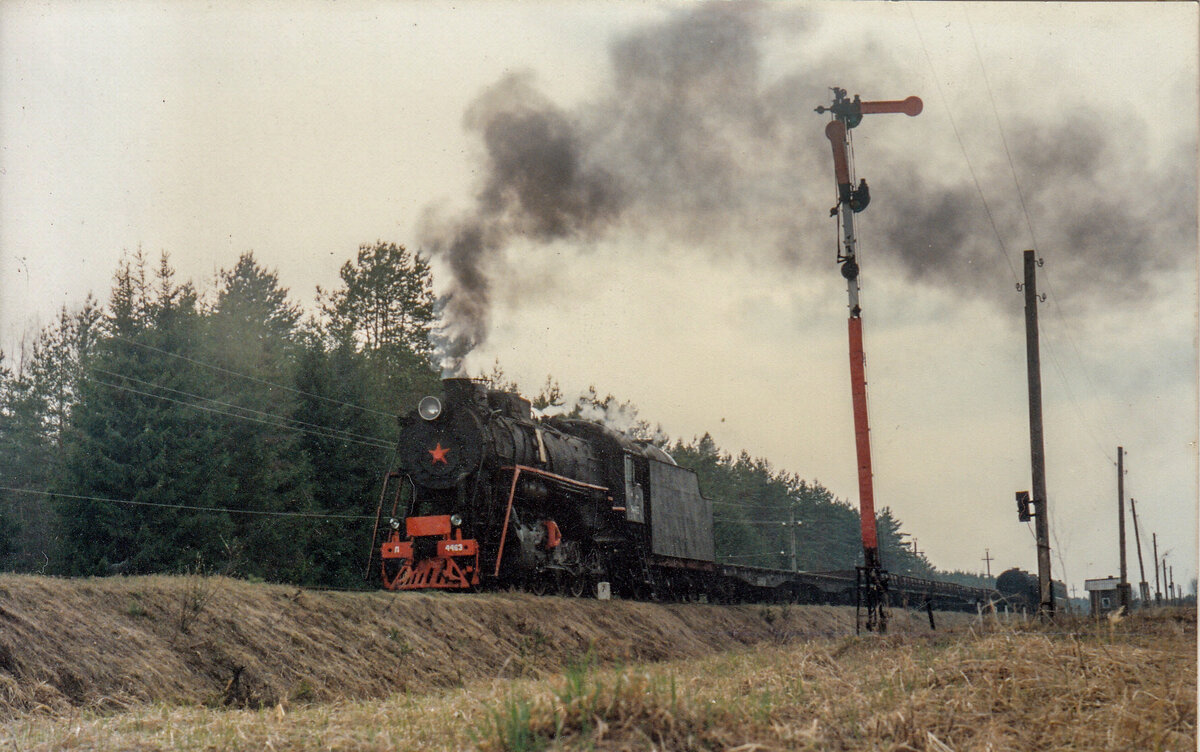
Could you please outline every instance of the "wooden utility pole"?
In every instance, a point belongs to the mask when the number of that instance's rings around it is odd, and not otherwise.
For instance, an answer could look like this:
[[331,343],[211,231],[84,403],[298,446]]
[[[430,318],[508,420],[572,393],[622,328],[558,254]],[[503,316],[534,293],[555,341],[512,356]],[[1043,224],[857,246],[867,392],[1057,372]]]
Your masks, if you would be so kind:
[[985,548],[985,556],[983,559],[986,565],[986,575],[989,579],[991,577],[990,570],[990,562],[995,559],[992,558],[994,557],[990,557],[990,550]]
[[1118,594],[1118,605],[1124,607],[1128,611],[1131,606],[1131,589],[1127,579],[1126,542],[1124,502],[1124,487],[1123,483],[1124,475],[1123,459],[1124,455],[1123,447],[1118,446],[1117,452],[1119,531],[1119,571]]
[[1032,472],[1032,503],[1034,510],[1039,582],[1039,612],[1044,618],[1054,616],[1054,603],[1051,590],[1051,565],[1048,523],[1048,506],[1046,486],[1040,370],[1040,361],[1037,307],[1039,300],[1036,289],[1036,268],[1040,263],[1034,250],[1025,250],[1024,255],[1024,291],[1026,334],[1031,466]]
[[1155,578],[1156,578],[1155,589],[1155,603],[1161,606],[1162,598],[1160,583],[1158,564],[1157,544],[1156,533],[1152,534],[1154,562]]
[[1168,575],[1168,566],[1166,562],[1166,554],[1164,554],[1161,564],[1162,568],[1163,586],[1165,592],[1165,596],[1169,606],[1171,595],[1170,595]]
[[1138,559],[1140,576],[1139,587],[1140,596],[1143,608],[1150,606],[1150,598],[1148,584],[1145,574],[1142,553],[1140,546],[1140,538],[1135,499],[1130,497],[1130,506],[1135,534],[1135,542]]

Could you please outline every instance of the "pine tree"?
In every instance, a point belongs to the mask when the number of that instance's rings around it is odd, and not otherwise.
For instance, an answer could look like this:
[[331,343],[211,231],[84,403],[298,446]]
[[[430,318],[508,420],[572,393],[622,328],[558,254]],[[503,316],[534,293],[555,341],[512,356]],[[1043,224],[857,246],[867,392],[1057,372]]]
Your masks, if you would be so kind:
[[367,356],[370,365],[371,399],[382,409],[395,413],[407,412],[422,396],[438,389],[438,380],[430,359],[429,335],[434,313],[431,270],[427,259],[398,244],[381,242],[361,245],[355,259],[344,264],[340,271],[342,287],[329,293],[317,288],[328,337],[337,346],[349,343]]

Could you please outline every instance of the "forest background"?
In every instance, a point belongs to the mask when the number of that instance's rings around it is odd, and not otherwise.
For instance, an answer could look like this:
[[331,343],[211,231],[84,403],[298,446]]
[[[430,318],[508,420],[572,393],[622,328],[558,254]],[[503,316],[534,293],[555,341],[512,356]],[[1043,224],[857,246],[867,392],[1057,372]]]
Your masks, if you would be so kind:
[[[140,249],[121,258],[105,305],[92,296],[77,310],[63,309],[55,322],[30,338],[16,355],[0,353],[0,570],[72,576],[212,571],[257,580],[339,588],[363,588],[381,482],[394,463],[398,416],[410,411],[422,395],[441,391],[429,337],[439,326],[429,259],[393,242],[364,244],[341,268],[338,289],[316,291],[315,305],[307,312],[248,251],[201,293],[192,281],[179,282],[164,251],[155,264]],[[483,378],[493,388],[524,392],[537,408],[587,417],[604,416],[634,437],[653,441],[698,474],[702,491],[713,499],[717,557],[725,561],[780,568],[810,571],[849,569],[862,560],[857,509],[819,484],[742,451],[735,456],[717,446],[710,435],[674,439],[639,415],[636,406],[593,387],[579,397],[566,397],[551,374],[535,395],[510,381],[498,360]],[[992,587],[994,579],[966,572],[941,572],[908,542],[899,520],[886,507],[878,512],[879,541],[885,566],[892,572]]]

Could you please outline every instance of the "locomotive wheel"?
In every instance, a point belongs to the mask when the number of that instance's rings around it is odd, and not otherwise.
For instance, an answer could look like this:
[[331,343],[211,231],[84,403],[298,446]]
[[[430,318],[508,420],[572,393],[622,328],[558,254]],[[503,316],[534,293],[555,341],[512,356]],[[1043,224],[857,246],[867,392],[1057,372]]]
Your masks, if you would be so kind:
[[585,577],[581,575],[570,576],[568,583],[568,594],[572,597],[578,598],[583,596],[587,589]]
[[528,591],[535,595],[542,596],[546,594],[548,590],[549,580],[547,573],[543,572],[535,572],[530,575],[528,583]]
[[561,570],[555,570],[553,573],[553,591],[555,595],[568,596],[569,574]]

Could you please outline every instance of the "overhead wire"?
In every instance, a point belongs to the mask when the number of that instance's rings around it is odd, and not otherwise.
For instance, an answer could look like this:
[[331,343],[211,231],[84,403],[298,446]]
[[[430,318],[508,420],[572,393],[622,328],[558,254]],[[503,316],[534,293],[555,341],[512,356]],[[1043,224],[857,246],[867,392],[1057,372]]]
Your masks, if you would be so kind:
[[[927,46],[910,4],[905,4],[925,57],[934,78],[939,95],[947,109],[947,114],[962,154],[998,244],[998,248],[1003,256],[1018,287],[1022,284],[1008,253],[1004,249],[1004,243],[984,194],[964,143],[956,121],[950,109]],[[983,76],[993,115],[997,121],[998,128],[1022,209],[1034,247],[1037,247],[1036,235],[1027,208],[1001,122],[999,118],[990,84],[984,71]],[[1088,423],[1070,387],[1064,371],[1051,345],[1047,350],[1066,389],[1068,399],[1079,416],[1081,424],[1106,457],[1112,462],[1111,457],[1089,427]],[[1051,295],[1056,311],[1064,324],[1064,331],[1070,341],[1066,318],[1062,313],[1057,297],[1054,293],[1048,277],[1043,270],[1043,277],[1046,281],[1047,290]],[[971,28],[971,36],[980,66],[983,71],[982,59],[974,33]],[[1082,363],[1082,359],[1072,341],[1071,343]],[[1091,382],[1085,368],[1085,377]],[[966,23],[970,29],[969,15]],[[1039,322],[1039,329],[1046,330]]]
[[[1029,234],[1033,249],[1037,249],[1038,255],[1044,255],[1037,238],[1007,139],[1003,123],[998,113],[994,95],[966,4],[962,8],[990,105],[991,111],[995,120],[1010,172]],[[1063,326],[1063,333],[1082,367],[1083,358],[1071,335],[1069,321],[1063,312],[1059,301],[1059,297],[1054,291],[1049,270],[1043,267],[1042,278],[1054,308]],[[1119,441],[1119,437],[1108,421],[1106,415],[1102,412],[1101,417],[1115,440]],[[1086,368],[1081,368],[1083,374],[1093,391],[1098,391]],[[1057,366],[1066,388],[1070,391],[1062,367]],[[1103,454],[1112,462],[1112,458],[1100,443]],[[1082,423],[1086,424],[1086,420],[1076,404]],[[1053,359],[1053,346],[1048,348]],[[1075,404],[1072,396],[1071,401]]]
[[802,525],[801,521],[794,522],[787,520],[745,520],[736,518],[718,517],[713,516],[715,521],[730,522],[735,522],[740,524],[755,525],[767,525],[785,527],[789,527],[794,525],[798,527]]
[[1015,282],[1019,284],[1020,280],[1017,274],[1011,258],[1005,249],[1003,239],[987,201],[977,175],[968,155],[961,134],[945,93],[921,31],[910,4],[906,2],[905,7],[908,12],[936,86],[940,98],[945,109],[958,144],[963,155],[971,178],[982,203],[984,210],[997,241],[997,249],[1005,261]]
[[[91,370],[114,377],[128,380],[149,387],[239,410],[264,416],[300,426],[307,426],[322,432],[324,438],[333,438],[340,437],[348,439],[361,439],[365,441],[390,443],[384,438],[353,433],[265,411],[258,410],[193,393],[164,386],[123,374],[117,373],[93,366]],[[224,413],[232,417],[245,417],[232,413]],[[280,427],[295,428],[295,426],[281,424]],[[337,436],[324,435],[332,434]]]
[[40,490],[0,486],[0,491],[18,493],[80,501],[148,507],[177,509],[215,513],[223,513],[278,517],[328,518],[334,519],[363,520],[375,519],[373,515],[358,515],[289,511],[256,510],[156,502],[151,502],[44,491]]
[[323,433],[307,429],[303,429],[283,424],[220,410],[189,402],[108,382],[85,375],[84,378],[97,384],[190,407],[212,413],[241,419],[274,427],[295,430],[326,438],[330,438],[383,449],[389,449],[393,446],[389,443],[358,440],[336,435],[332,433]]
[[729,507],[748,509],[765,509],[775,511],[782,511],[787,509],[787,506],[734,502],[716,500],[712,500],[713,505],[731,506]]
[[[1080,370],[1094,393],[1099,391],[1085,366],[1081,352],[1071,336],[1069,320],[1062,311],[1058,297],[1053,290],[1047,269],[1043,266],[1042,277],[1045,281],[1050,300],[1063,326],[1063,333],[1075,354],[1080,366]],[[1108,419],[1107,413],[1102,410],[1099,414],[1102,422],[1113,440],[1112,444],[1120,444],[1120,436]],[[1105,449],[1104,454],[1110,462],[1115,462],[1112,456]],[[1043,332],[1047,334],[1047,341],[1049,338],[1047,330],[1040,326]],[[1053,348],[1051,344],[1050,351],[1053,357]]]
[[1075,398],[1064,370],[1056,355],[1053,347],[1045,347],[1047,352],[1066,393],[1068,400],[1074,409],[1085,431],[1096,445],[1099,450],[1110,462],[1114,461],[1107,449],[1100,441],[1098,437],[1088,427],[1087,420],[1082,409]]
[[[395,414],[374,409],[275,383],[271,381],[205,362],[120,336],[112,333],[111,337],[119,341],[178,359],[203,367],[302,396],[314,398],[333,405],[354,409],[388,418],[397,418]],[[319,434],[312,431],[304,432],[324,438],[341,438],[349,442],[381,447],[377,442],[366,443],[360,440],[330,435],[334,433],[349,433],[321,427],[327,434]],[[389,441],[386,448],[392,449],[386,465],[391,466],[396,456],[396,446]]]
[[1004,150],[1029,233],[1033,249],[1039,247],[1024,197],[1017,176],[1014,163],[1004,130],[999,116],[994,97],[970,19],[967,6],[963,3],[963,12],[973,45],[991,107],[991,110],[996,121]]
[[223,373],[246,379],[251,381],[299,395],[321,400],[333,404],[375,414],[383,417],[396,418],[394,414],[376,410],[359,405],[331,398],[279,384],[257,377],[195,359],[113,334],[109,336],[119,341],[156,352]]

